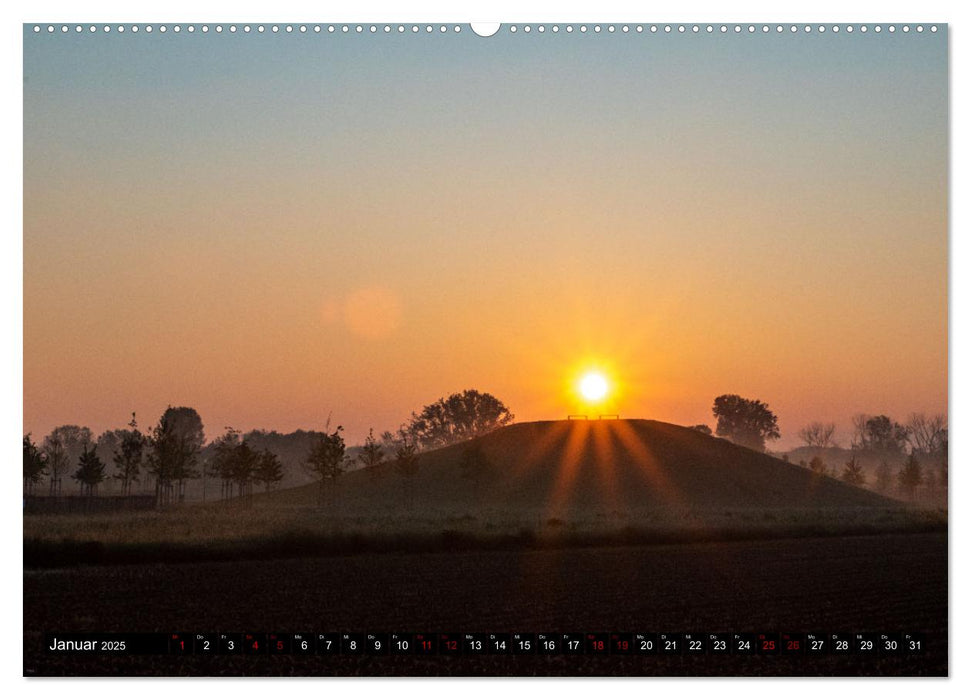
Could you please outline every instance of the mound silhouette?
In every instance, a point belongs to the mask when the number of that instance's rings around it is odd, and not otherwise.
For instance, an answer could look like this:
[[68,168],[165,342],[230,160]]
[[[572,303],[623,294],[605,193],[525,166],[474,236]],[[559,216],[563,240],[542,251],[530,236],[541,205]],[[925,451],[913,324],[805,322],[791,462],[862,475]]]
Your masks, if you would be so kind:
[[[546,421],[515,424],[476,439],[422,454],[417,472],[409,477],[398,472],[391,462],[345,474],[324,491],[324,503],[344,514],[423,513],[501,511],[537,512],[547,517],[569,517],[597,512],[619,514],[661,509],[700,510],[755,508],[765,509],[896,508],[903,504],[778,459],[684,427],[651,420],[606,420],[602,421]],[[270,493],[259,499],[262,505],[303,506],[318,503],[320,490],[317,484]]]

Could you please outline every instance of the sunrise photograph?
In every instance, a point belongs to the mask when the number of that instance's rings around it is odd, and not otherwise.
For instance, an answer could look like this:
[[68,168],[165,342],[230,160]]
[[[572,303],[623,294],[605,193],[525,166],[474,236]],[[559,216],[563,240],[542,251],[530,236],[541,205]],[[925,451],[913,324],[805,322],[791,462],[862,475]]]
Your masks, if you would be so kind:
[[25,24],[23,33],[23,676],[948,676],[948,26],[944,24],[205,24]]

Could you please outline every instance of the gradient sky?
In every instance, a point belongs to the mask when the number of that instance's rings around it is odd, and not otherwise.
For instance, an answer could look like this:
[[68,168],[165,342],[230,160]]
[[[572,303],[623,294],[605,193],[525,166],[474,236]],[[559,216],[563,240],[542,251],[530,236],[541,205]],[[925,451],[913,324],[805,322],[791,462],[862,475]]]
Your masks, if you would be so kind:
[[211,439],[227,427],[289,430],[323,427],[329,415],[358,443],[369,428],[390,429],[439,396],[472,387],[498,395],[521,420],[558,418],[584,409],[570,390],[579,370],[601,366],[618,389],[601,411],[682,423],[710,423],[713,397],[730,392],[765,401],[778,414],[785,448],[809,420],[834,420],[846,431],[854,413],[945,412],[947,405],[947,31],[901,34],[522,34],[348,34],[36,34],[24,27],[24,430],[41,436],[60,423],[80,423],[98,431],[125,425],[133,409],[146,427],[170,404],[196,407]]

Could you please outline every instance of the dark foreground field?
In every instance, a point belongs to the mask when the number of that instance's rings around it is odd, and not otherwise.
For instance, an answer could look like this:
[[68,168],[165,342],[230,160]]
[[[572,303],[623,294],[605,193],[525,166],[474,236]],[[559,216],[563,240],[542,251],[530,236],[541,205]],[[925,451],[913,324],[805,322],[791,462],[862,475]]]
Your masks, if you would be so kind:
[[[413,554],[374,554],[313,559],[90,567],[24,571],[24,671],[26,675],[805,675],[947,675],[947,535],[931,533],[631,547]],[[923,656],[727,657],[543,656],[327,657],[270,656],[69,658],[46,655],[41,650],[43,631],[156,632],[724,632],[921,632],[927,637]]]

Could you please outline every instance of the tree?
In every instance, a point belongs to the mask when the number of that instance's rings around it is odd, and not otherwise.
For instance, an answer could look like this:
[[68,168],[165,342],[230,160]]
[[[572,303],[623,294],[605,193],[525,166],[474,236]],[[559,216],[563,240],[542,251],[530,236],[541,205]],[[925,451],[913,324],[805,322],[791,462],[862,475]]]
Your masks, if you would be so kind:
[[221,498],[225,499],[232,498],[233,492],[234,461],[236,457],[236,450],[241,443],[240,432],[228,426],[225,433],[214,441],[213,452],[208,465],[208,473],[219,478],[221,483]]
[[699,424],[697,425],[689,426],[691,430],[693,430],[709,436],[713,435],[712,434],[712,430],[708,425],[704,424]]
[[133,411],[128,430],[118,431],[122,434],[119,443],[113,454],[113,461],[116,467],[114,478],[120,481],[123,495],[130,495],[132,485],[138,478],[142,463],[147,440],[145,436],[138,429],[135,414]]
[[716,435],[726,437],[735,443],[764,453],[766,440],[780,438],[776,417],[764,402],[756,400],[749,400],[736,395],[725,394],[714,399],[713,414],[717,420]]
[[358,457],[358,460],[364,469],[375,467],[383,461],[384,455],[384,447],[374,438],[373,429],[370,429],[361,452]]
[[98,456],[94,446],[83,445],[83,450],[78,462],[79,467],[77,471],[73,474],[73,478],[79,482],[82,495],[92,496],[96,488],[105,479],[105,464]]
[[173,501],[173,486],[178,486],[178,500],[182,500],[184,496],[183,486],[186,479],[195,478],[200,474],[192,469],[199,455],[201,434],[201,420],[199,430],[194,430],[185,418],[185,410],[195,412],[191,409],[174,409],[170,408],[165,411],[148,439],[147,472],[156,478],[156,500],[159,505],[165,505]]
[[265,449],[260,453],[256,470],[254,474],[255,480],[263,484],[267,493],[270,489],[272,484],[275,484],[283,479],[282,463],[278,457],[267,449]]
[[853,417],[854,436],[853,443],[854,449],[876,453],[891,455],[898,455],[902,453],[908,437],[908,430],[885,415],[869,416],[865,414],[859,414]]
[[50,495],[59,494],[62,476],[72,464],[77,464],[79,458],[86,445],[92,442],[92,435],[90,429],[74,425],[63,425],[53,429],[43,442],[43,450],[47,457],[50,479]]
[[196,410],[190,407],[173,407],[169,406],[164,413],[163,417],[173,432],[180,447],[179,453],[183,457],[175,463],[172,479],[177,486],[178,501],[183,500],[185,495],[184,490],[185,481],[199,477],[200,473],[192,468],[196,463],[198,456],[205,441],[204,428],[201,418]]
[[817,474],[824,475],[827,473],[827,466],[823,460],[817,455],[810,460],[808,467],[811,471]]
[[514,421],[514,416],[500,400],[490,394],[471,389],[439,400],[432,404],[425,406],[419,414],[413,414],[409,422],[404,429],[412,438],[418,447],[427,450],[441,447],[473,438],[509,424]]
[[835,445],[833,439],[836,429],[835,423],[829,423],[825,424],[815,420],[799,430],[798,435],[801,440],[810,448],[824,449]]
[[847,483],[856,486],[861,486],[866,482],[865,474],[855,455],[845,464],[845,466],[841,476],[842,480]]
[[345,443],[341,433],[344,429],[339,425],[336,430],[332,433],[322,435],[314,444],[305,462],[306,467],[319,481],[319,504],[323,505],[326,483],[335,483],[337,478],[344,472]]
[[32,494],[34,486],[42,480],[46,467],[47,457],[31,440],[30,433],[23,436],[23,490],[24,494]]
[[913,452],[923,455],[930,455],[938,453],[946,443],[948,430],[947,417],[943,414],[938,414],[929,418],[922,413],[915,413],[910,416],[905,427],[907,434],[907,440],[911,446]]
[[233,450],[230,462],[230,479],[236,485],[238,497],[241,498],[247,494],[250,485],[254,479],[261,463],[262,455],[251,448],[245,438]]
[[898,479],[901,489],[904,493],[909,495],[910,499],[914,500],[917,488],[923,481],[922,467],[916,455],[910,454],[906,460],[904,466],[898,474]]
[[875,474],[876,479],[875,484],[876,490],[883,493],[887,493],[890,491],[892,484],[892,471],[889,462],[884,459],[877,468]]

